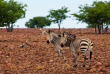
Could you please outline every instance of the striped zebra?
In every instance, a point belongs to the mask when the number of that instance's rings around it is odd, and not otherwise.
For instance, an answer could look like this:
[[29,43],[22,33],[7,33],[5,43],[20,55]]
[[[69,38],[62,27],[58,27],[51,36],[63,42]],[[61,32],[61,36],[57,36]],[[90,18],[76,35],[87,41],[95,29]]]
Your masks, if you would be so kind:
[[60,45],[61,45],[61,37],[59,37],[60,35],[56,33],[51,30],[45,30],[41,33],[45,34],[44,33],[46,34],[46,39],[48,44],[51,43],[54,45],[58,54],[59,60],[60,62],[60,51],[61,51],[64,61],[65,62],[66,62],[63,49],[62,48]]
[[75,37],[77,36],[74,34],[73,35],[69,33],[65,32],[61,35],[61,45],[62,49],[64,46],[68,46],[70,49],[73,55],[74,59],[74,66],[72,67],[76,67],[77,66],[76,59],[77,61],[77,56],[79,53],[83,53],[82,54],[84,58],[83,68],[84,66],[85,68],[86,56],[86,51],[88,51],[89,55],[89,66],[91,66],[91,60],[92,52],[93,44],[91,40],[89,39],[81,39],[81,40]]

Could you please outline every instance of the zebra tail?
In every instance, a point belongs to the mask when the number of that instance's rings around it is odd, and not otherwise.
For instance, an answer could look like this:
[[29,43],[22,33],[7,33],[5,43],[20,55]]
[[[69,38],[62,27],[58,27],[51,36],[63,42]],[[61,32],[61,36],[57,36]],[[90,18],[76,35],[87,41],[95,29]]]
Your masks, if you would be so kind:
[[90,51],[90,61],[92,57],[92,51]]
[[88,49],[89,53],[89,57],[91,61],[92,55],[91,43],[89,43]]

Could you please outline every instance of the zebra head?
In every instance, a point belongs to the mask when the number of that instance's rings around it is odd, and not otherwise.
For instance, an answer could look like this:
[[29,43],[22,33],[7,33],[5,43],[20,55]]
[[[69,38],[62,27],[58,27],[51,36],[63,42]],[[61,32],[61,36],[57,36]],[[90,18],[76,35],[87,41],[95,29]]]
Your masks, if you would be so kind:
[[48,44],[54,39],[54,32],[51,30],[47,30],[45,31],[46,35],[46,39]]
[[71,44],[69,43],[76,38],[76,35],[75,34],[71,34],[67,32],[63,32],[62,36],[61,37],[61,47],[64,47],[66,43],[67,44]]
[[[40,29],[42,28],[39,29],[42,33],[43,38],[45,36],[48,44],[51,42],[51,32],[53,31],[46,29]],[[46,35],[44,35],[44,34],[45,34]]]

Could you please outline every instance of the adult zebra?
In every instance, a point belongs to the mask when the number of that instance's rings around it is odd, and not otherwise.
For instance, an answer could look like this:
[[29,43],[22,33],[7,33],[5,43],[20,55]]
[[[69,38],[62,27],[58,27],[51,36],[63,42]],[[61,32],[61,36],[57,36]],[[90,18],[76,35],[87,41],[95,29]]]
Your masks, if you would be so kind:
[[75,34],[71,34],[67,32],[64,32],[61,36],[61,47],[68,46],[70,49],[73,55],[74,59],[74,66],[72,67],[76,67],[77,66],[76,59],[77,61],[77,56],[79,53],[83,53],[82,54],[84,58],[83,68],[84,66],[85,68],[86,54],[85,54],[87,50],[89,53],[89,66],[91,66],[91,60],[92,52],[93,44],[91,40],[89,39],[81,39],[81,40],[75,37],[77,36]]
[[45,32],[46,36],[46,40],[48,41],[46,41],[48,44],[51,43],[54,45],[58,54],[59,59],[58,57],[59,61],[60,61],[60,52],[61,52],[65,63],[66,61],[64,54],[63,48],[59,45],[61,45],[61,37],[59,37],[60,35],[51,30],[42,30],[43,35]]

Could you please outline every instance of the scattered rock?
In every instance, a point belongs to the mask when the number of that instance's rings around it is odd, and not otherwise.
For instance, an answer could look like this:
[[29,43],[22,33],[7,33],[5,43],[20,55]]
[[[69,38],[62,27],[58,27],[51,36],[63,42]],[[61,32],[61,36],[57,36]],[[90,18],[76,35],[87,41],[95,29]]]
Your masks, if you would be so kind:
[[67,69],[68,68],[71,68],[70,64],[66,64]]
[[96,65],[97,66],[102,66],[102,63],[101,62],[97,62]]
[[93,68],[89,71],[92,72],[96,72],[96,68]]
[[99,71],[101,71],[102,67],[102,63],[101,62],[97,62],[96,65],[96,69]]
[[53,63],[54,61],[55,60],[50,60],[49,63]]
[[44,68],[44,66],[40,65],[36,65],[36,69],[39,70],[45,69]]

